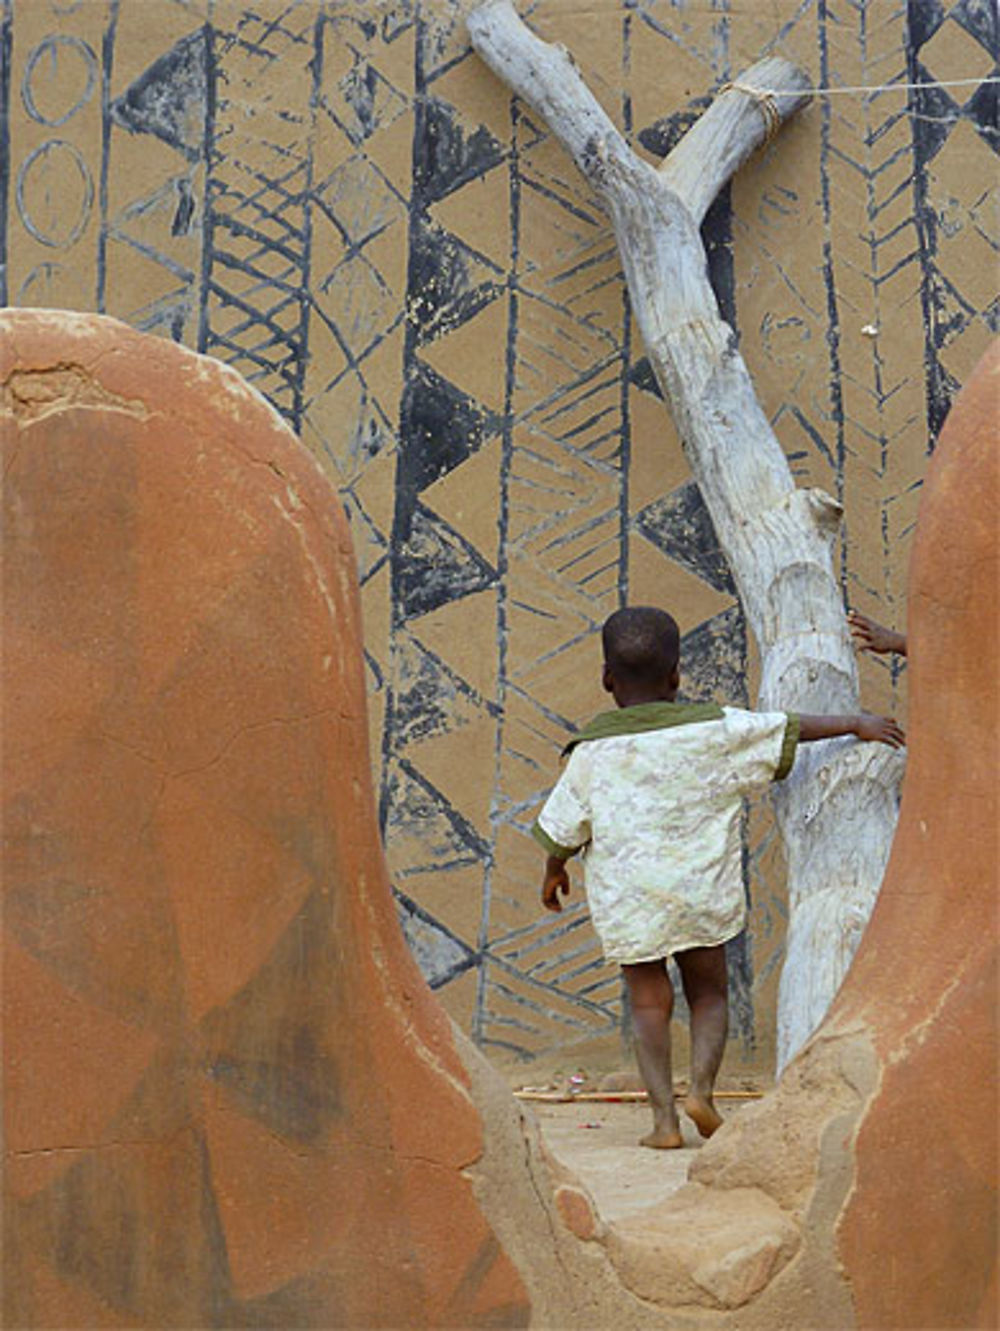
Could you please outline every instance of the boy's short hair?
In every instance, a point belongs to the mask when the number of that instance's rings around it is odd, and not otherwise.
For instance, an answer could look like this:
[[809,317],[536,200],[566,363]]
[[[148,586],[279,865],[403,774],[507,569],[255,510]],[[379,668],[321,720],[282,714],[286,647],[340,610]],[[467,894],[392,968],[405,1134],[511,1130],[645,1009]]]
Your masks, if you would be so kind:
[[638,683],[657,683],[673,674],[679,665],[680,637],[678,625],[671,615],[661,609],[645,606],[621,608],[608,618],[602,629],[602,641],[605,663],[616,677]]

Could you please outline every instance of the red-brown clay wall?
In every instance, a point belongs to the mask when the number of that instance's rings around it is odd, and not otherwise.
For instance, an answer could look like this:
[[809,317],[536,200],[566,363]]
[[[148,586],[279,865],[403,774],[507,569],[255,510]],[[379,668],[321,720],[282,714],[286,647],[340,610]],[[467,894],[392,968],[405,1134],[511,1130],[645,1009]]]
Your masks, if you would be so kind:
[[994,1328],[997,1324],[997,1099],[998,743],[1000,564],[998,557],[998,427],[1000,423],[1000,342],[995,342],[957,401],[945,425],[925,483],[909,586],[910,746],[900,822],[882,894],[847,983],[838,1016],[869,1021],[882,1065],[881,1080],[857,1138],[855,1187],[839,1227],[840,1252],[853,1288],[860,1328]]
[[230,370],[169,343],[94,317],[7,311],[0,322],[4,473],[3,718],[5,1167],[4,1289],[6,1325],[22,1327],[231,1326],[523,1326],[529,1311],[524,1286],[476,1204],[463,1170],[482,1153],[482,1127],[444,1015],[419,976],[395,921],[369,785],[357,586],[346,523],[329,483],[270,407]]

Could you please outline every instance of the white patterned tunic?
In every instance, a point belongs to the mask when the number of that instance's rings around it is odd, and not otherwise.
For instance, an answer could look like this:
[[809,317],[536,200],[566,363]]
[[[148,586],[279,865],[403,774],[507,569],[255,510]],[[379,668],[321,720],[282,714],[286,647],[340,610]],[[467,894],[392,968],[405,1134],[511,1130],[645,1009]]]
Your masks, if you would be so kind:
[[746,913],[741,868],[740,817],[744,798],[787,774],[793,763],[798,734],[798,717],[784,713],[758,713],[710,704],[683,704],[658,701],[603,713],[571,741],[569,760],[532,831],[547,852],[565,858],[582,850],[586,891],[592,919],[608,960],[629,963],[658,959],[689,948],[721,944],[744,928]]

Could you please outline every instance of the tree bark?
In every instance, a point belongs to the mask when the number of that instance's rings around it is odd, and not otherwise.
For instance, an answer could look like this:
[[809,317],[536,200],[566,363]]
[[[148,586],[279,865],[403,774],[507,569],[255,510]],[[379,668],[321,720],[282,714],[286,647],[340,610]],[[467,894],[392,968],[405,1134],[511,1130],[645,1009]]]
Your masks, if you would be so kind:
[[[756,397],[733,331],[723,322],[709,280],[699,224],[718,191],[761,142],[808,101],[806,75],[781,58],[763,59],[725,88],[658,168],[637,157],[587,87],[566,49],[538,39],[519,19],[509,0],[486,0],[467,17],[473,46],[493,71],[542,116],[590,183],[614,227],[633,308],[650,360],[734,577],[743,610],[760,649],[762,679],[757,703],[763,709],[850,714],[860,710],[857,672],[831,556],[842,511],[834,499],[820,489],[797,490],[780,445]],[[789,924],[778,1005],[778,1066],[780,1070],[822,1019],[850,963],[875,901],[895,827],[903,760],[887,746],[838,740],[802,745],[791,777],[775,789],[774,804],[788,865]]]

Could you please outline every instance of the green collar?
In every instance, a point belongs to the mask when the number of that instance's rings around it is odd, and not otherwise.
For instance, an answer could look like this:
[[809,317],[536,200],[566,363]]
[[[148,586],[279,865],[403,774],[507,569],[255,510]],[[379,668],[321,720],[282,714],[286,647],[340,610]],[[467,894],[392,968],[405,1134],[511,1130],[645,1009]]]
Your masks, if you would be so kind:
[[678,726],[723,719],[724,714],[721,707],[713,703],[650,702],[604,712],[594,718],[569,740],[562,752],[565,757],[579,744],[587,741],[657,730]]

